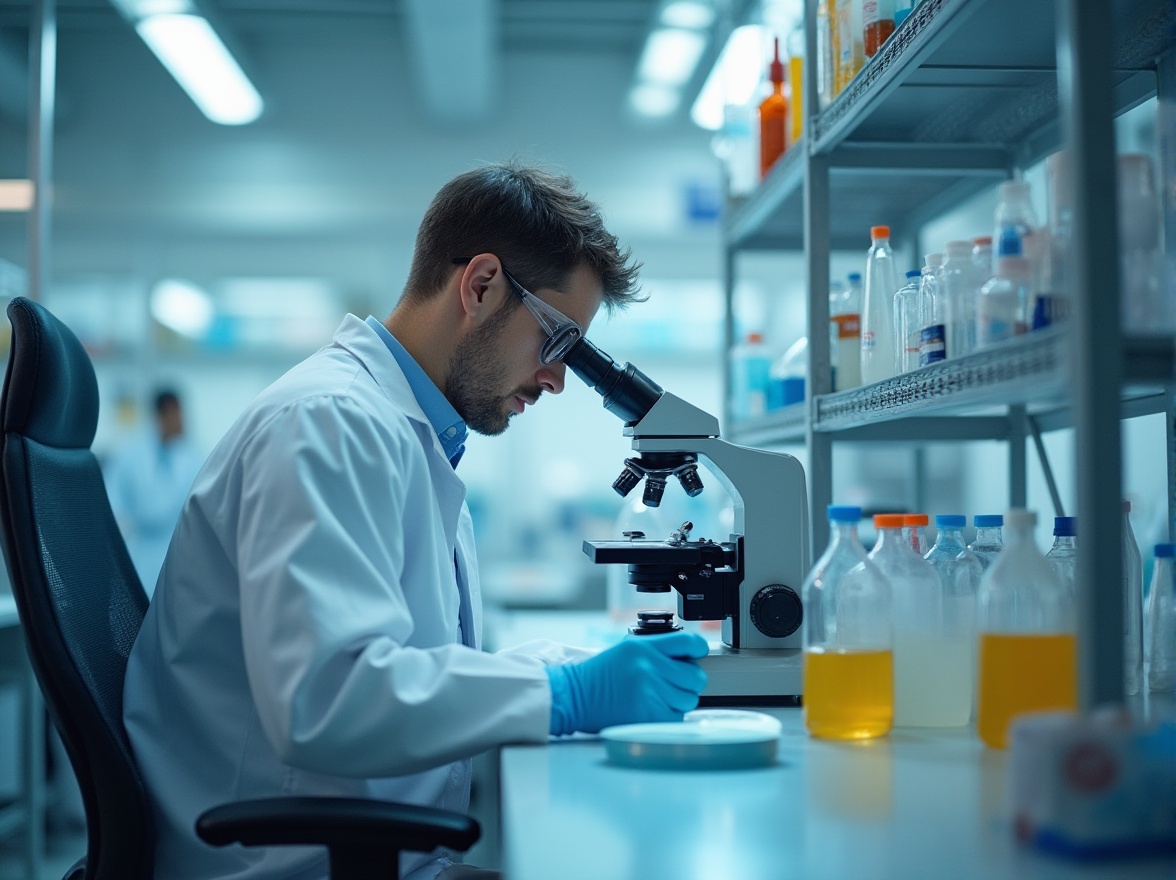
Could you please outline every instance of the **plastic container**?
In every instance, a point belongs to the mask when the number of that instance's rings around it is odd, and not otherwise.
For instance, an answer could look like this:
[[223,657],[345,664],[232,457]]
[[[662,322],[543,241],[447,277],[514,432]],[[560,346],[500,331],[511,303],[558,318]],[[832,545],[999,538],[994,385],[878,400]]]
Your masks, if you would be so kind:
[[1118,199],[1120,242],[1121,315],[1123,328],[1127,333],[1150,335],[1169,335],[1176,331],[1176,313],[1169,293],[1164,287],[1161,230],[1161,210],[1154,166],[1150,157],[1143,154],[1125,154],[1117,157]]
[[1037,268],[1040,257],[1037,251],[1039,223],[1032,202],[1029,182],[1022,180],[1010,180],[1002,183],[998,190],[998,201],[994,214],[994,225],[993,240],[999,242],[1005,227],[1014,227],[1022,243],[1022,253],[1031,265],[1031,279]]
[[927,534],[927,528],[929,524],[929,516],[925,514],[906,514],[903,518],[903,536],[910,544],[913,551],[920,556],[924,556],[930,548],[931,543]]
[[973,524],[976,530],[975,538],[968,548],[978,559],[985,570],[993,563],[1003,550],[1002,528],[1003,524],[1003,515],[974,515]]
[[830,310],[831,332],[835,337],[832,354],[833,371],[833,389],[838,392],[861,386],[861,276],[857,273],[851,273],[848,286],[835,282],[831,283],[830,296]]
[[771,357],[760,333],[755,332],[747,334],[744,342],[732,348],[732,385],[731,394],[733,418],[738,421],[761,416],[766,412],[768,387]]
[[972,262],[976,275],[978,286],[982,286],[994,275],[994,259],[993,238],[989,236],[980,236],[972,239]]
[[974,349],[976,298],[975,276],[971,261],[972,244],[966,240],[948,241],[945,247],[945,260],[939,276],[939,285],[943,301],[942,313],[946,326],[945,359],[954,359],[965,355]]
[[1069,155],[1067,151],[1060,151],[1048,157],[1046,164],[1048,215],[1048,227],[1040,237],[1040,253],[1033,292],[1030,323],[1032,330],[1042,329],[1065,319],[1069,310],[1067,292],[1068,255],[1073,236],[1074,215],[1072,190],[1068,176]]
[[975,649],[977,632],[976,607],[979,583],[985,569],[979,558],[965,546],[962,536],[967,517],[960,515],[938,515],[935,520],[938,533],[936,541],[924,557],[937,574],[943,598],[943,634],[952,644],[961,646],[960,653],[966,656],[966,666],[962,671],[953,663],[948,663],[942,674],[956,676],[953,686],[944,681],[943,726],[962,726],[968,723],[972,714],[975,677]]
[[838,94],[848,86],[862,69],[865,63],[863,14],[862,3],[857,0],[837,0],[835,13],[836,21],[837,70],[834,93]]
[[1005,514],[1004,523],[1008,540],[1004,550],[984,574],[980,585],[978,605],[979,657],[977,727],[980,738],[988,747],[1007,748],[1010,724],[1017,717],[1030,711],[1073,710],[1077,707],[1077,667],[1073,601],[1032,540],[1037,516],[1031,511],[1016,509]]
[[890,584],[866,554],[856,532],[861,515],[860,507],[832,505],[827,509],[832,533],[829,545],[803,582],[804,715],[806,727],[811,736],[835,739],[866,739],[885,735],[893,724],[894,704]]
[[863,43],[864,53],[867,58],[873,57],[894,31],[896,27],[894,19],[895,7],[895,0],[863,0],[862,4],[863,26]]
[[1072,601],[1076,601],[1077,572],[1076,517],[1054,517],[1053,545],[1046,555],[1046,559],[1058,577]]
[[837,29],[838,23],[835,10],[835,0],[818,0],[816,18],[817,40],[817,59],[816,64],[817,92],[819,109],[824,110],[831,103],[837,92],[836,81]]
[[925,316],[919,281],[922,273],[918,270],[912,270],[905,273],[906,283],[895,293],[893,303],[895,335],[895,374],[901,374],[919,368],[919,340]]
[[789,145],[788,135],[790,120],[788,100],[783,93],[784,71],[779,52],[779,38],[773,40],[773,60],[769,63],[768,76],[771,86],[771,91],[758,106],[760,149],[760,175],[761,179],[767,175],[775,163],[786,151]]
[[864,385],[891,378],[894,374],[894,354],[893,297],[898,288],[896,269],[889,241],[890,229],[886,226],[873,226],[871,230],[872,245],[867,256],[861,328],[861,380]]
[[965,708],[970,705],[969,644],[947,637],[943,629],[943,598],[937,575],[928,562],[914,552],[902,533],[904,516],[900,514],[881,514],[873,517],[878,539],[869,556],[890,583],[892,591],[894,642],[894,725],[899,726],[945,726],[955,723],[955,706],[962,698]]
[[[803,133],[804,123],[804,32],[802,27],[798,27],[788,36],[788,75],[789,125],[788,142],[790,147],[798,142]],[[830,63],[832,54],[832,49],[830,49]]]
[[942,361],[946,356],[946,327],[945,304],[939,282],[944,256],[940,253],[933,253],[925,256],[925,265],[921,275],[920,284],[924,313],[924,323],[920,330],[919,345],[919,365],[924,366]]
[[1140,550],[1130,522],[1131,503],[1125,499],[1122,503],[1123,581],[1124,611],[1124,690],[1127,695],[1137,695],[1142,688],[1143,676],[1143,588],[1142,560]]
[[980,288],[977,304],[977,348],[984,348],[1001,342],[1027,330],[1026,313],[1029,301],[1031,270],[1028,260],[1022,255],[1022,244],[1014,227],[1006,227],[1001,236],[995,275]]
[[773,410],[804,401],[806,392],[807,358],[807,337],[802,337],[772,364],[769,375],[768,409]]
[[1155,559],[1146,613],[1148,626],[1147,654],[1148,686],[1152,692],[1176,692],[1176,589],[1173,566],[1176,561],[1176,544],[1160,544],[1155,546]]

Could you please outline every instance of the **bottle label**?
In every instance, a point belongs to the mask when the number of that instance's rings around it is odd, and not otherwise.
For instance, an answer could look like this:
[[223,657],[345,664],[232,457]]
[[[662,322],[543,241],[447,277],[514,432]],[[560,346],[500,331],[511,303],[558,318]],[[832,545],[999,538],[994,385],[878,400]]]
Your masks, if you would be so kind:
[[861,335],[861,347],[864,352],[872,352],[877,346],[877,341],[875,331],[871,330],[865,330]]
[[946,360],[946,343],[945,324],[933,324],[922,329],[919,334],[919,366],[924,366]]
[[863,23],[867,26],[880,20],[881,16],[880,4],[879,0],[864,0],[862,5],[863,15]]
[[831,323],[836,324],[836,337],[839,339],[854,339],[859,338],[861,334],[860,325],[860,314],[847,313],[845,314],[833,315],[830,319]]

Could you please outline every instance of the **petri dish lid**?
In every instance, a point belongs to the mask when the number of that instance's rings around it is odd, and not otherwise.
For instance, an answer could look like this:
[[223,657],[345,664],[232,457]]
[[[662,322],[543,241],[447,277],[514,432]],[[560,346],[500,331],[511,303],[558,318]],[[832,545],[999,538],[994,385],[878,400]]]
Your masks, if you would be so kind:
[[730,770],[766,767],[775,762],[781,730],[781,723],[771,716],[742,710],[698,710],[687,714],[682,722],[650,723],[622,725],[606,728],[600,732],[608,760],[614,765],[643,769],[691,770]]

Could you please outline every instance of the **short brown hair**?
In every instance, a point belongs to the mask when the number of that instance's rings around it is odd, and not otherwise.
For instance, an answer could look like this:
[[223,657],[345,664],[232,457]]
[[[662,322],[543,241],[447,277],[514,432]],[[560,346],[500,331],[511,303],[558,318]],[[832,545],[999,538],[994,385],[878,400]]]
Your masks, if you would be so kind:
[[456,258],[489,252],[496,254],[514,277],[529,290],[563,289],[573,271],[583,263],[596,272],[603,286],[603,303],[610,312],[642,299],[636,282],[640,264],[631,263],[631,250],[621,250],[617,238],[606,230],[598,207],[579,191],[571,178],[512,162],[487,165],[462,174],[446,184],[433,199],[418,231],[411,268],[404,292],[406,300],[425,300],[442,289],[450,278]]

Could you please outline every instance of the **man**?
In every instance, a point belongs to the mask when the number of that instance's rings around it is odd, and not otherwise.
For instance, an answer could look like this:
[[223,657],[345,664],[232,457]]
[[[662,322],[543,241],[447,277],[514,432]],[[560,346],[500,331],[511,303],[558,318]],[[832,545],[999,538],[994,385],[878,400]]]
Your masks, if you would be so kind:
[[147,594],[151,596],[171,538],[185,500],[204,459],[185,435],[182,404],[178,395],[173,389],[161,389],[154,396],[155,429],[141,432],[111,456],[105,475],[109,499],[139,577]]
[[[552,352],[548,331],[573,322],[585,331],[602,303],[619,308],[634,298],[636,269],[572,181],[518,165],[495,165],[463,174],[442,188],[424,216],[403,298],[385,323],[348,316],[329,345],[286,374],[255,400],[214,450],[192,490],[128,667],[123,716],[155,809],[157,878],[320,878],[328,872],[324,852],[307,848],[215,849],[198,842],[192,825],[201,811],[218,803],[281,794],[368,796],[461,810],[468,808],[470,757],[493,746],[629,722],[678,719],[696,704],[706,676],[694,661],[708,651],[704,640],[691,634],[630,639],[593,657],[541,645],[502,655],[480,652],[481,609],[472,528],[457,467],[468,430],[497,435],[545,393],[561,393],[566,367],[543,356]],[[401,869],[408,878],[456,877],[466,869],[437,854],[405,854]]]

